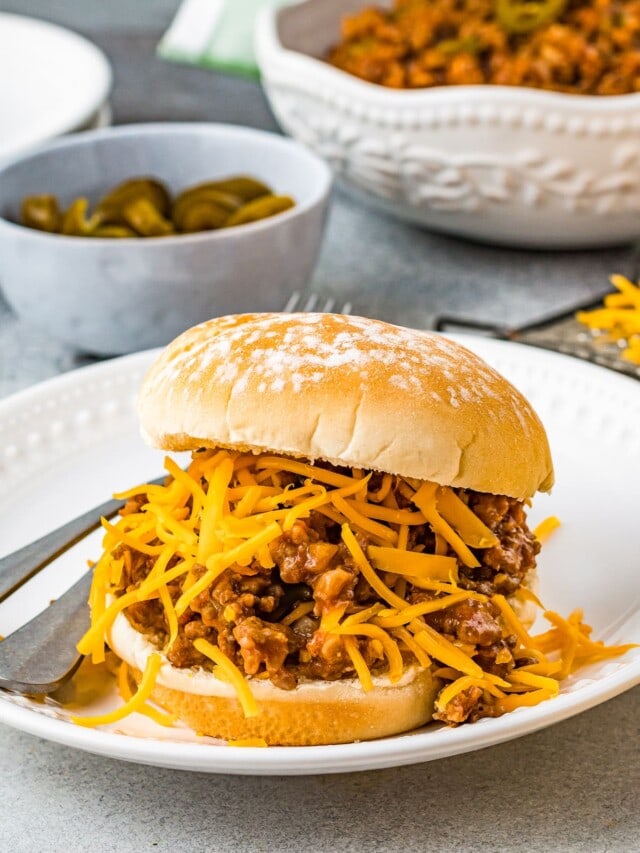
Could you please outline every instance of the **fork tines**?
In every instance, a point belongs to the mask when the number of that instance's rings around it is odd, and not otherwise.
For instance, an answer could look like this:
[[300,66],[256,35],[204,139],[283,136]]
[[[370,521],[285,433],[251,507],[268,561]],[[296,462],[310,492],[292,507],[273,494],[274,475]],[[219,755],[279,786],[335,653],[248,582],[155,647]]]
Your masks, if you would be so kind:
[[298,291],[294,291],[289,298],[282,310],[284,313],[303,312],[310,312],[317,311],[323,313],[335,313],[348,315],[352,313],[352,303],[348,301],[344,303],[341,307],[336,307],[337,301],[333,296],[323,296],[314,292],[305,295]]

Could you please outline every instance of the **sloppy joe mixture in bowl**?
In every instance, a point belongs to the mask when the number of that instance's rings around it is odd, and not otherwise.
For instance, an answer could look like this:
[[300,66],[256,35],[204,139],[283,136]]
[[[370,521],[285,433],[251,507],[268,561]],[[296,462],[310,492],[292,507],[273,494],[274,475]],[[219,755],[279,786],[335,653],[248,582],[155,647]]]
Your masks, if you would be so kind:
[[327,60],[336,67],[370,82],[394,88],[420,88],[445,85],[470,85],[487,84],[530,87],[583,95],[622,95],[640,91],[640,3],[636,0],[537,0],[394,0],[393,5],[371,5],[342,18],[340,40],[327,52]]
[[640,36],[638,0],[615,4],[601,0],[541,0],[535,3],[521,0],[386,0],[373,4],[355,0],[307,0],[301,4],[263,12],[258,24],[257,53],[266,93],[283,128],[323,156],[353,193],[395,216],[434,229],[495,244],[546,249],[599,247],[633,241],[640,232],[640,154],[636,143],[640,126]]

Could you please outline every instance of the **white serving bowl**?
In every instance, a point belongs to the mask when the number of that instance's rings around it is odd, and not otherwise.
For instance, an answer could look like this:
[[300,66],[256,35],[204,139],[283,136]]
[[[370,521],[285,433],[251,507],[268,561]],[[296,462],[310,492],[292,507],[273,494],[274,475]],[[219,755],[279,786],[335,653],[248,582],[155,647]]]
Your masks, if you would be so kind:
[[297,5],[262,11],[256,34],[256,49],[264,87],[277,118],[286,131],[321,155],[350,187],[391,214],[437,230],[492,243],[531,248],[571,248],[600,247],[632,241],[640,236],[640,94],[590,97],[511,87],[485,86],[455,86],[418,90],[393,90],[363,81],[321,61],[328,48],[338,41],[341,15],[363,8],[364,0],[308,0]]
[[[316,262],[322,238],[332,174],[325,163],[297,142],[269,133],[229,125],[177,124],[128,125],[69,136],[0,168],[0,285],[10,305],[22,317],[81,349],[100,354],[118,354],[165,344],[181,331],[213,316],[246,311],[279,310],[293,291],[304,288]],[[296,206],[263,221],[220,230],[158,238],[108,239],[76,237],[45,233],[18,225],[21,200],[29,194],[54,193],[65,206],[81,195],[93,201],[125,179],[143,175],[159,178],[174,193],[200,182],[241,173],[248,174],[266,182],[276,193],[293,196]]]
[[112,83],[111,67],[105,55],[97,46],[74,32],[41,20],[0,12],[0,160],[4,161],[54,137],[91,126],[108,97]]

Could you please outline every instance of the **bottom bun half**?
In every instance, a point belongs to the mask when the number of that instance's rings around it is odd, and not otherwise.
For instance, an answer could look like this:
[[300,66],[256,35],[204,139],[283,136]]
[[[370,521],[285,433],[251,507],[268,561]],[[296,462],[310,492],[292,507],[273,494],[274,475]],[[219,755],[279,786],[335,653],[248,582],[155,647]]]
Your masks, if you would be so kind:
[[[208,671],[176,668],[164,660],[151,698],[198,733],[227,740],[262,739],[269,745],[307,746],[346,743],[383,737],[416,729],[431,720],[436,696],[442,685],[429,671],[416,666],[408,667],[400,681],[392,684],[387,677],[375,677],[373,690],[364,692],[358,679],[331,681],[304,681],[292,690],[283,690],[266,681],[249,679],[249,684],[260,709],[257,717],[245,718],[233,687]],[[145,637],[133,629],[124,615],[119,614],[110,632],[109,645],[115,653],[131,667],[138,681],[149,655],[158,651]]]

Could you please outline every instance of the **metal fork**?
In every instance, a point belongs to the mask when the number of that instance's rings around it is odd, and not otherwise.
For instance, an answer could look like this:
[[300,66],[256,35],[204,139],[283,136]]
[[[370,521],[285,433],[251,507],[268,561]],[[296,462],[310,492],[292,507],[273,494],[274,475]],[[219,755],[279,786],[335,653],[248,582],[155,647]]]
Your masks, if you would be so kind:
[[[575,318],[576,311],[587,310],[601,306],[603,299],[591,300],[587,303],[578,303],[570,309],[538,321],[517,326],[510,326],[480,322],[446,313],[429,315],[427,320],[421,315],[422,327],[432,331],[449,332],[461,331],[472,332],[500,340],[512,341],[574,357],[612,370],[635,379],[640,379],[640,365],[625,361],[621,357],[621,348],[618,344],[607,341],[578,322]],[[305,294],[295,291],[283,307],[284,312],[300,311],[304,312],[319,311],[349,314],[353,313],[353,304],[349,300],[336,310],[337,299],[314,292]]]
[[323,296],[316,292],[310,292],[306,296],[298,291],[294,291],[289,298],[283,307],[283,313],[304,312],[312,312],[317,311],[323,313],[335,313],[348,315],[352,313],[353,306],[349,300],[336,309],[337,299],[332,296]]
[[459,330],[476,332],[496,339],[515,342],[566,355],[601,366],[635,379],[640,379],[640,365],[621,359],[621,347],[618,343],[609,341],[579,323],[575,318],[575,313],[580,310],[589,310],[602,305],[602,300],[576,306],[568,311],[544,320],[513,327],[481,323],[471,320],[443,315],[435,319],[434,327],[437,331],[448,332]]
[[[90,615],[87,603],[92,574],[89,570],[67,591],[43,611],[0,643],[0,688],[26,694],[44,694],[53,692],[72,676],[82,658],[75,646],[90,625]],[[59,556],[99,526],[102,517],[109,518],[115,515],[123,505],[123,501],[109,500],[30,544],[0,559],[0,604]],[[159,483],[165,481],[162,477],[152,482]]]

